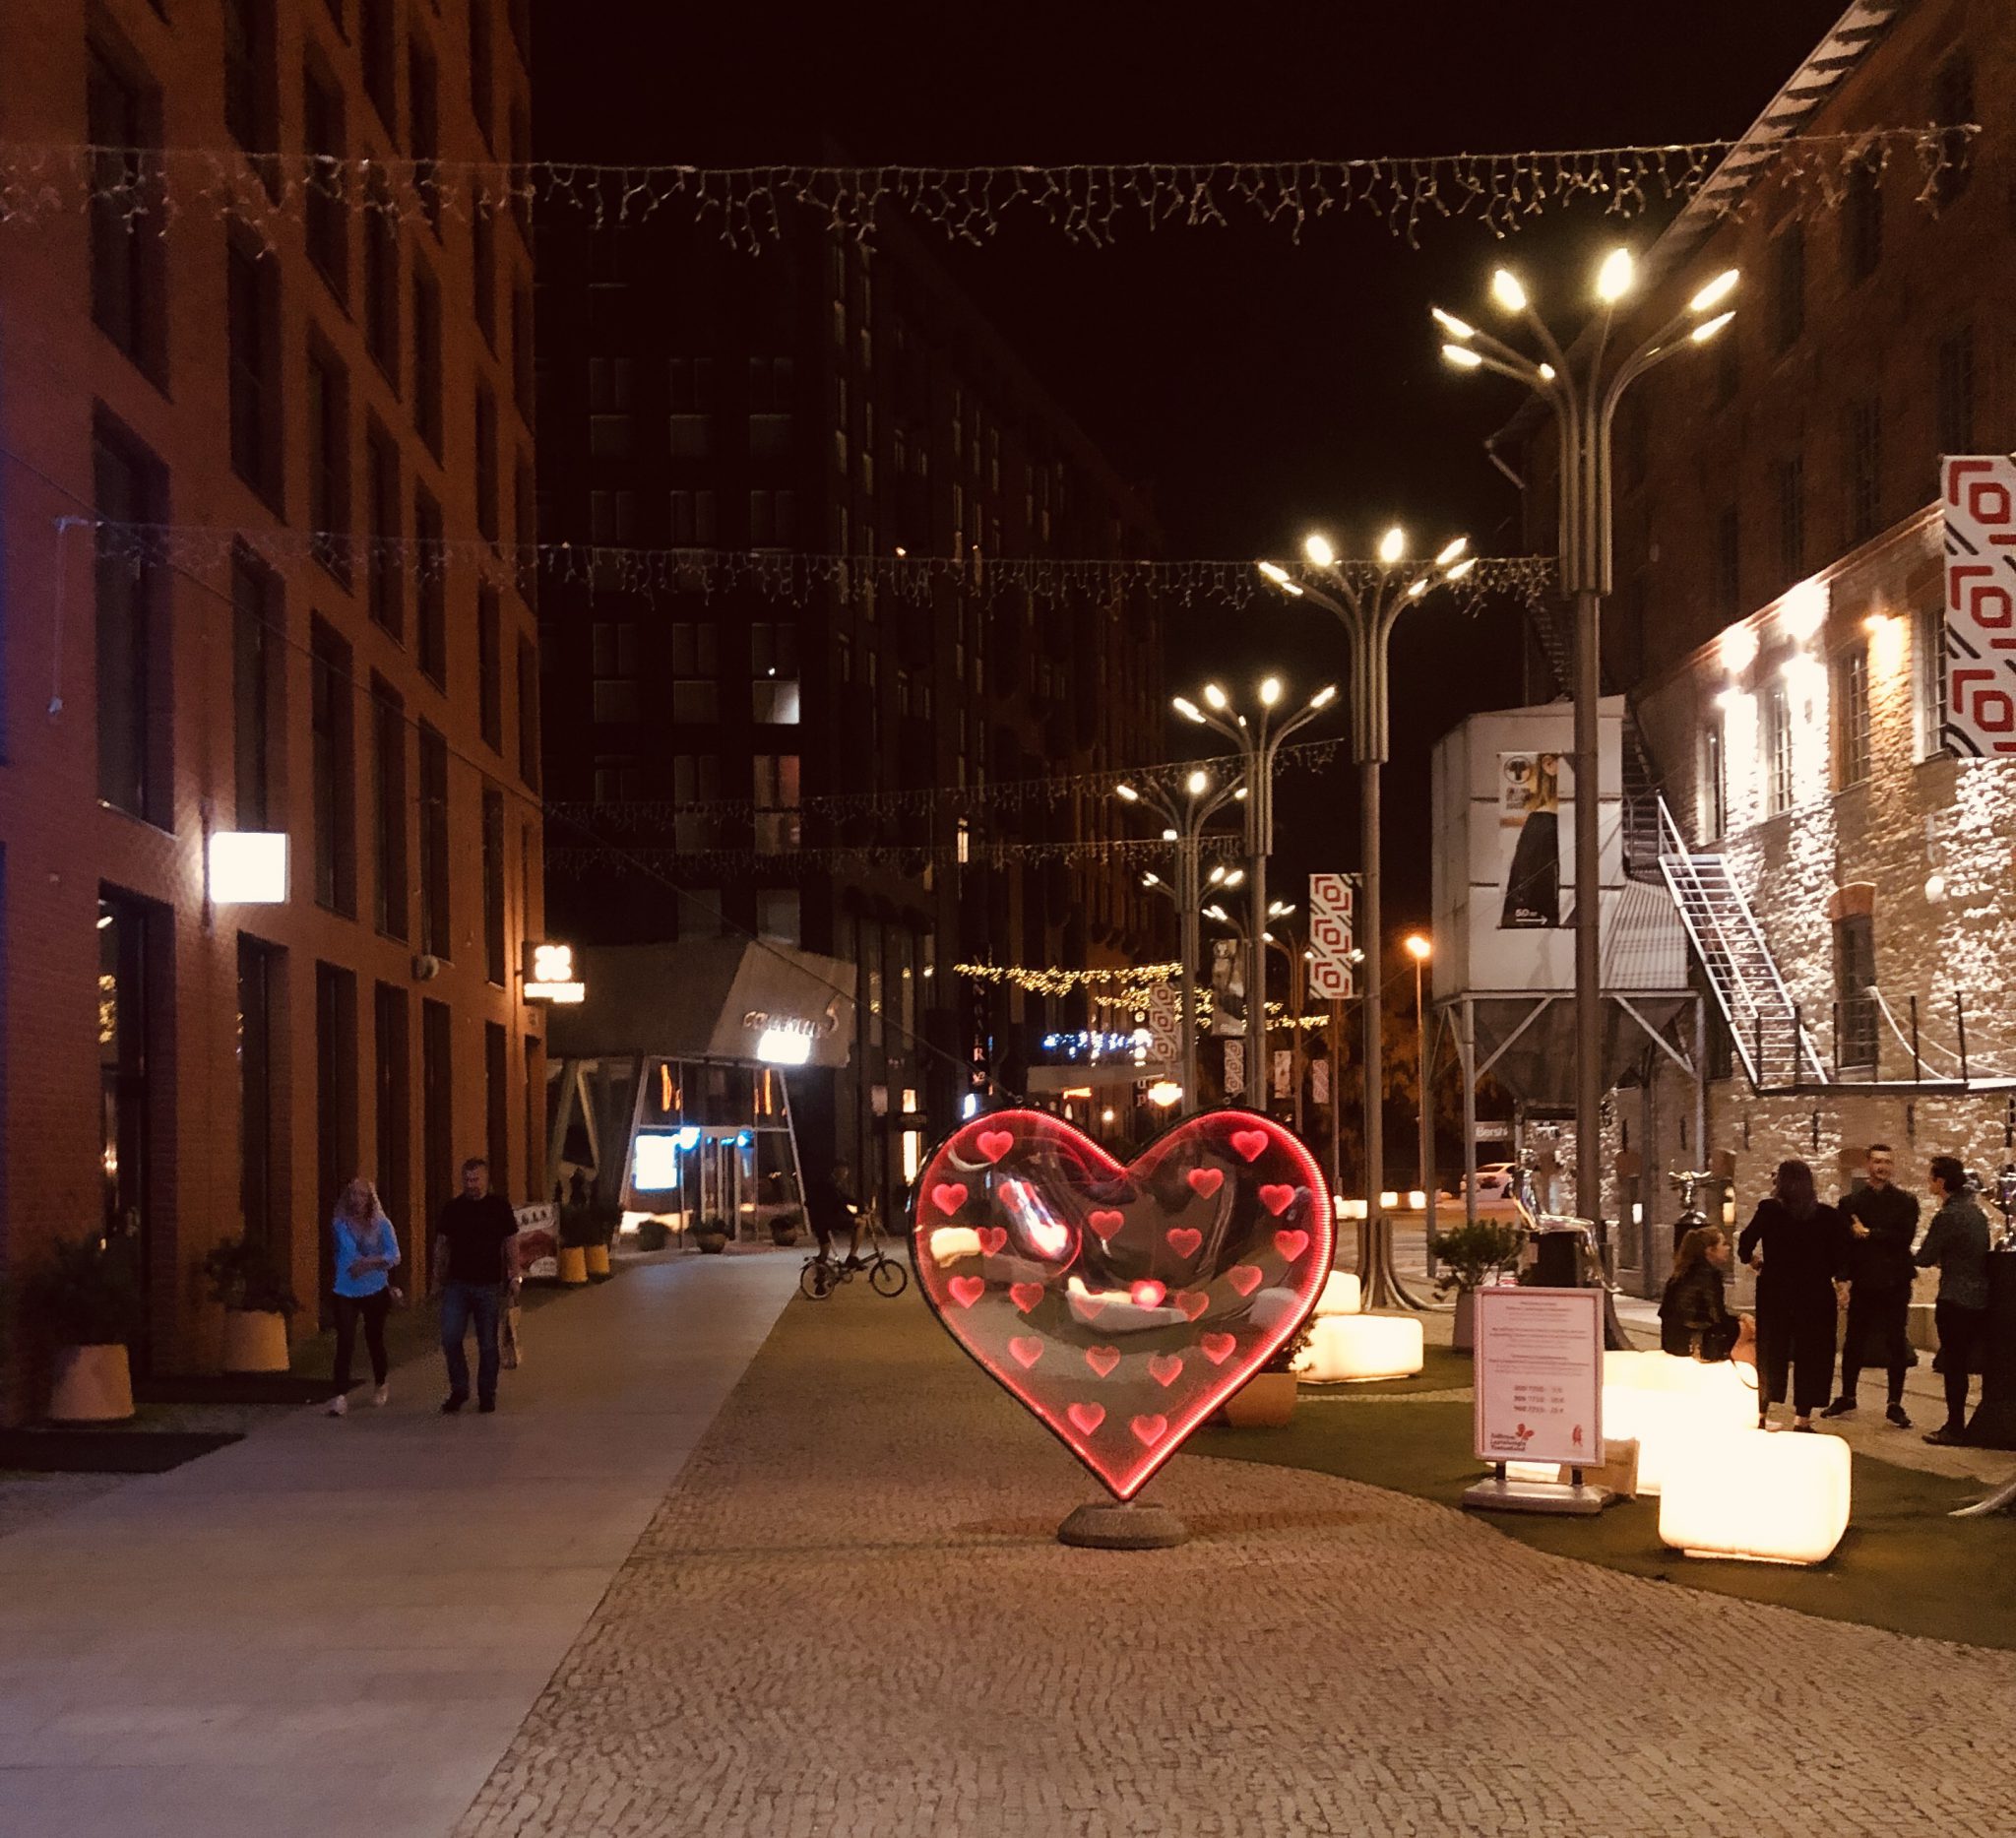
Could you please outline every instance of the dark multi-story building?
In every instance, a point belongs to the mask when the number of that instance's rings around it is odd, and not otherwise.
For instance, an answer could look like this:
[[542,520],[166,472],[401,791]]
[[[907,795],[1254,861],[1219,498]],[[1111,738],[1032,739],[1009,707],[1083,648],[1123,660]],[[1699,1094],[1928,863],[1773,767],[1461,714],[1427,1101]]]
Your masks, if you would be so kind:
[[[555,927],[592,941],[670,940],[732,930],[821,953],[850,967],[860,1025],[845,1071],[792,1084],[805,1159],[848,1158],[872,1193],[892,1191],[920,1144],[953,1121],[977,1069],[1019,1087],[1035,1041],[1091,1017],[1085,1001],[960,980],[958,962],[1065,967],[1122,963],[1149,953],[1163,919],[1120,862],[1041,852],[1124,835],[1109,797],[1018,785],[1158,758],[1165,720],[1156,609],[1134,591],[1042,596],[1001,558],[1140,557],[1158,552],[1153,515],[928,255],[895,224],[868,245],[803,221],[754,256],[724,248],[710,230],[598,230],[563,216],[539,230],[541,539],[611,551],[543,595]],[[748,556],[757,575],[678,578],[626,552],[671,548]]]
[[[521,941],[536,934],[542,884],[534,613],[494,545],[531,516],[531,249],[512,212],[473,208],[451,179],[405,188],[433,209],[378,209],[371,162],[427,176],[510,157],[530,120],[522,11],[490,0],[242,0],[182,8],[126,0],[17,0],[0,64],[0,140],[44,148],[95,147],[94,189],[0,235],[0,567],[7,602],[0,778],[0,943],[7,982],[0,1046],[0,1270],[19,1294],[54,1237],[98,1235],[137,1261],[147,1299],[140,1364],[187,1372],[214,1359],[219,1319],[198,1279],[204,1253],[240,1229],[264,1244],[303,1299],[325,1293],[325,1226],[336,1191],[356,1173],[375,1178],[419,1279],[429,1212],[475,1152],[516,1196],[543,1155],[541,1020],[519,995]],[[283,834],[290,847],[277,904],[243,904],[205,867],[217,837]],[[38,1327],[25,1315],[13,1344],[32,1361]]]

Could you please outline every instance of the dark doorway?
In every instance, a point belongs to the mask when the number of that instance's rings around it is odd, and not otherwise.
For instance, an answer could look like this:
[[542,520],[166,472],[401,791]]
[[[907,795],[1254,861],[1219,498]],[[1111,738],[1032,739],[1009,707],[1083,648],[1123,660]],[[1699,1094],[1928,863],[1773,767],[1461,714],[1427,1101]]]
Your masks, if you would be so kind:
[[343,1186],[358,1172],[356,984],[353,973],[319,961],[316,968],[317,1129],[317,1191],[315,1201],[319,1309],[324,1328],[334,1324],[331,1298],[334,1245],[328,1224]]
[[150,1120],[149,1044],[154,1010],[148,907],[137,901],[114,893],[101,893],[97,910],[98,959],[97,996],[103,1186],[101,1227],[107,1253],[128,1260],[145,1301],[131,1356],[136,1373],[151,1370],[152,1333],[153,1210],[149,1176],[153,1159]]

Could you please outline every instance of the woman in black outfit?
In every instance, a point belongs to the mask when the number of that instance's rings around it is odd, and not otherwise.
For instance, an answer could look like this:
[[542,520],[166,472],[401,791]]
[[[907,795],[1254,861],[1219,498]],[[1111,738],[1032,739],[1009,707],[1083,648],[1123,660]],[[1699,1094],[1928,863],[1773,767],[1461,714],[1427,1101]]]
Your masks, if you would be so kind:
[[1729,1236],[1718,1226],[1700,1226],[1687,1231],[1677,1250],[1672,1274],[1665,1289],[1660,1308],[1662,1350],[1670,1355],[1714,1363],[1733,1359],[1754,1364],[1753,1320],[1747,1315],[1737,1315],[1728,1308],[1725,1280],[1734,1261]]
[[1833,1280],[1845,1266],[1851,1240],[1845,1222],[1835,1209],[1818,1202],[1810,1167],[1792,1159],[1779,1164],[1771,1196],[1762,1200],[1738,1240],[1737,1255],[1758,1270],[1757,1322],[1760,1426],[1769,1427],[1769,1406],[1785,1401],[1789,1365],[1794,1370],[1795,1430],[1811,1431],[1811,1413],[1828,1401],[1836,1343],[1837,1302]]

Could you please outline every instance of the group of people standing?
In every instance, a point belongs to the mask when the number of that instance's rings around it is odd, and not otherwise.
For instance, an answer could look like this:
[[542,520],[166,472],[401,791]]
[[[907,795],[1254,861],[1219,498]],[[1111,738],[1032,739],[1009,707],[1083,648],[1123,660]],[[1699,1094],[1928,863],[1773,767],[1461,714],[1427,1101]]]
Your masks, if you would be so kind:
[[[1780,1163],[1772,1186],[1732,1249],[1728,1234],[1714,1225],[1695,1228],[1682,1238],[1661,1307],[1662,1343],[1668,1352],[1709,1359],[1753,1359],[1759,1377],[1760,1426],[1770,1426],[1770,1410],[1792,1398],[1795,1430],[1811,1431],[1813,1415],[1842,1418],[1858,1410],[1860,1373],[1871,1366],[1884,1370],[1888,1383],[1886,1418],[1899,1428],[1913,1426],[1904,1407],[1905,1377],[1918,1359],[1907,1334],[1914,1280],[1920,1268],[1939,1269],[1935,1315],[1947,1420],[1923,1438],[1934,1445],[1956,1442],[1964,1436],[1971,1376],[1980,1366],[1988,1318],[1988,1225],[1957,1157],[1932,1157],[1926,1182],[1936,1210],[1921,1243],[1919,1198],[1894,1182],[1894,1156],[1889,1144],[1875,1144],[1867,1151],[1866,1180],[1831,1206],[1819,1200],[1809,1165],[1796,1159]],[[1755,1318],[1728,1308],[1724,1284],[1738,1258],[1757,1272]],[[1848,1314],[1840,1341],[1841,1380],[1830,1403],[1842,1301]]]
[[[488,1164],[474,1156],[463,1164],[462,1191],[444,1204],[437,1223],[430,1272],[440,1298],[440,1336],[450,1388],[440,1410],[450,1416],[462,1410],[472,1397],[466,1341],[472,1326],[477,1343],[476,1399],[479,1413],[495,1412],[501,1360],[500,1334],[506,1305],[519,1281],[516,1214],[506,1197],[490,1192]],[[360,1175],[348,1183],[339,1201],[331,1226],[334,1242],[335,1396],[328,1407],[329,1415],[346,1416],[357,1329],[362,1327],[375,1383],[373,1404],[383,1407],[390,1399],[385,1324],[391,1308],[404,1299],[391,1280],[402,1259],[398,1238],[372,1182]]]

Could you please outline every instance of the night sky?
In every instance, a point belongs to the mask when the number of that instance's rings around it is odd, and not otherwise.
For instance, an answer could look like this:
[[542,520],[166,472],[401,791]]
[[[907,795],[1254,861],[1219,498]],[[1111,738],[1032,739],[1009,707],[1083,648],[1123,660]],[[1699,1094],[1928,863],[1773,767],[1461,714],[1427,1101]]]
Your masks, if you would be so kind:
[[[1841,12],[1843,0],[1694,0],[1684,10],[1571,1],[1195,8],[1102,4],[967,7],[917,3],[792,8],[665,5],[662,0],[597,0],[592,9],[548,3],[536,12],[536,137],[541,155],[745,164],[803,158],[827,135],[860,160],[929,163],[1301,158],[1652,143],[1740,134]],[[1008,224],[984,249],[946,248],[951,270],[1117,466],[1153,494],[1172,556],[1243,557],[1288,551],[1315,525],[1357,555],[1397,517],[1427,546],[1465,530],[1483,553],[1519,553],[1516,499],[1480,445],[1517,405],[1516,385],[1443,372],[1425,306],[1479,307],[1490,266],[1511,259],[1544,303],[1581,293],[1595,256],[1620,238],[1642,244],[1654,231],[1584,210],[1550,213],[1506,244],[1473,222],[1431,225],[1415,251],[1370,218],[1327,219],[1295,246],[1280,228],[1124,230],[1115,248],[1079,249],[1034,220]],[[1509,604],[1479,619],[1430,605],[1403,621],[1395,640],[1393,748],[1386,802],[1389,923],[1427,918],[1427,759],[1434,740],[1467,712],[1515,700],[1518,612]],[[1174,615],[1167,645],[1171,690],[1219,673],[1230,684],[1277,665],[1308,689],[1343,669],[1342,633],[1268,600],[1244,619]],[[1286,781],[1279,800],[1277,884],[1311,867],[1358,866],[1348,779]]]

